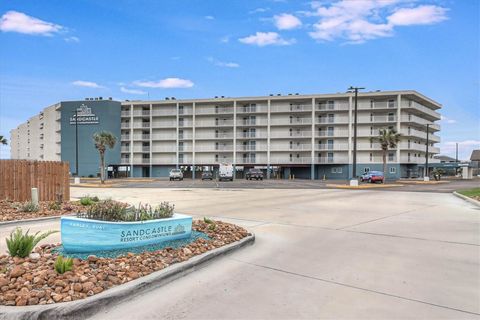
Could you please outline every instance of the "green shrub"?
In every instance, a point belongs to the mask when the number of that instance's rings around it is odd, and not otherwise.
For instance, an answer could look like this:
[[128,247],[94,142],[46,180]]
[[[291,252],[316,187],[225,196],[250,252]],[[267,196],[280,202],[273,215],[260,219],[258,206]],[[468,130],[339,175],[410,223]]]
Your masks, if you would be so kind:
[[54,267],[57,273],[62,274],[73,269],[73,259],[71,258],[65,258],[62,256],[58,256],[55,262]]
[[20,205],[19,210],[23,212],[36,212],[40,210],[39,205],[34,203],[35,202],[29,201]]
[[80,199],[80,204],[84,206],[90,206],[94,204],[94,202],[89,196],[85,196]]
[[77,217],[105,221],[142,221],[168,218],[172,217],[174,212],[174,205],[170,205],[168,202],[164,202],[154,207],[147,204],[143,205],[141,204],[137,207],[130,207],[126,204],[111,200],[104,200],[93,204],[88,208],[86,212],[77,214]]
[[40,241],[44,239],[50,235],[59,231],[49,231],[39,235],[40,232],[38,232],[33,235],[29,235],[29,229],[24,235],[21,228],[17,228],[11,232],[10,237],[6,239],[7,246],[9,253],[11,257],[17,256],[23,258],[27,257],[38,243]]
[[214,223],[213,220],[210,219],[206,217],[203,218],[205,219],[203,219],[205,223],[209,224],[213,224]]
[[97,197],[99,196],[94,196],[90,198],[93,202],[98,202],[101,200]]
[[48,207],[50,211],[51,210],[60,210],[61,208],[61,207],[60,203],[53,201],[55,202],[50,202]]

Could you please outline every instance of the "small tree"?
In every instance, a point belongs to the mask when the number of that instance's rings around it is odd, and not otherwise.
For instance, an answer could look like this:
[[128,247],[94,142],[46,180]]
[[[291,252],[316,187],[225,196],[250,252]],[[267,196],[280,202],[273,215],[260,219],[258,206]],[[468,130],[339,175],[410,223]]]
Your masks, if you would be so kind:
[[7,140],[4,136],[0,135],[0,144],[3,145],[7,145]]
[[101,167],[100,173],[101,183],[103,184],[105,180],[105,154],[107,147],[113,149],[116,143],[117,138],[110,132],[104,131],[94,133],[93,137],[94,145],[95,143],[95,148],[99,151]]
[[379,142],[382,151],[383,163],[383,170],[385,177],[387,170],[387,157],[389,149],[396,149],[397,145],[400,140],[401,134],[397,133],[395,129],[380,129],[378,137],[372,137],[371,140],[373,142]]

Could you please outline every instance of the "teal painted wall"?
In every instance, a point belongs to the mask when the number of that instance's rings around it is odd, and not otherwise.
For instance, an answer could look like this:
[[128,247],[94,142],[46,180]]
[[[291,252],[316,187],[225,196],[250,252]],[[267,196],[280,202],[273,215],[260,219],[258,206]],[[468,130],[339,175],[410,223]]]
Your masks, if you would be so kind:
[[69,161],[71,173],[75,173],[75,124],[70,124],[70,118],[75,114],[75,109],[80,107],[82,104],[87,106],[98,119],[98,124],[78,124],[79,158],[79,176],[87,176],[92,175],[96,176],[99,172],[100,162],[99,154],[93,143],[93,133],[104,130],[112,132],[117,138],[117,143],[113,149],[107,149],[106,154],[106,165],[120,163],[120,138],[121,132],[120,128],[121,118],[121,103],[117,101],[105,100],[88,101],[73,101],[61,102],[61,157],[62,161]]

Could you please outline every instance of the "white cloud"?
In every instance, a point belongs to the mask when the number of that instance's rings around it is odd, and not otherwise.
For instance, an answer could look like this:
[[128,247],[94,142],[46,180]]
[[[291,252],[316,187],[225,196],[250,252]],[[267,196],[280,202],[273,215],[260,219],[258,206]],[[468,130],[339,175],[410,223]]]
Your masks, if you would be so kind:
[[134,94],[143,95],[147,93],[147,92],[141,90],[135,89],[130,89],[123,87],[121,87],[120,90],[122,92],[130,94]]
[[453,124],[457,122],[456,120],[448,118],[448,117],[442,115],[441,118],[441,122],[444,123],[449,124]]
[[319,20],[313,24],[313,31],[308,33],[312,38],[321,41],[333,41],[337,39],[347,40],[350,43],[361,43],[371,39],[392,36],[397,26],[403,26],[429,24],[437,23],[447,19],[446,15],[447,9],[436,5],[422,5],[415,7],[404,8],[399,6],[407,2],[399,0],[359,0],[353,1],[342,0],[326,5],[322,2],[312,2],[311,5],[313,11],[309,13],[305,13],[306,16],[314,17],[318,17]]
[[270,10],[270,8],[257,8],[248,12],[251,14],[260,13],[262,13],[266,12]]
[[417,25],[432,24],[437,23],[443,21],[447,19],[446,13],[448,9],[433,5],[423,5],[413,8],[402,8],[397,10],[391,15],[388,18],[389,23],[394,25],[401,26]]
[[206,59],[216,66],[222,67],[233,68],[237,68],[241,66],[237,63],[233,62],[226,62],[220,61],[214,58],[210,57]]
[[79,80],[72,82],[73,85],[82,87],[95,88],[103,88],[105,87],[101,86],[94,82],[88,81]]
[[297,28],[301,26],[302,22],[295,16],[290,14],[282,13],[284,14],[276,15],[274,17],[274,22],[276,27],[280,30],[288,30]]
[[76,43],[80,42],[80,39],[79,38],[74,36],[72,36],[64,38],[65,41],[71,43]]
[[178,78],[167,78],[162,80],[154,81],[135,81],[133,84],[140,87],[155,88],[189,88],[194,86],[194,84],[191,80]]
[[247,44],[255,45],[259,46],[276,45],[290,45],[296,43],[295,39],[283,39],[278,33],[274,32],[256,32],[256,34],[245,37],[238,40],[241,42]]
[[0,30],[3,32],[15,32],[24,34],[37,35],[50,36],[63,30],[63,27],[59,25],[41,20],[34,17],[29,16],[23,13],[15,11],[7,11],[0,19]]
[[204,17],[205,19],[209,20],[213,20],[216,18],[212,17],[214,16],[208,15]]

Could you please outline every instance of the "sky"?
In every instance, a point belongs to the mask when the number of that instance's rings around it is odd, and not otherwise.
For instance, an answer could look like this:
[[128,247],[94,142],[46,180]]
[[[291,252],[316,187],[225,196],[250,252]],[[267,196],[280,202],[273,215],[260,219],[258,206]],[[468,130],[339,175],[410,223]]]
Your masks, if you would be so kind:
[[[9,131],[46,107],[62,100],[80,100],[86,97],[111,97],[118,99],[206,98],[216,96],[246,96],[297,93],[303,94],[345,92],[351,85],[364,87],[368,90],[416,90],[442,104],[441,153],[455,157],[455,145],[459,142],[459,159],[468,159],[472,149],[480,149],[480,95],[479,78],[480,0],[352,0],[314,1],[272,0],[172,0],[156,1],[132,0],[22,1],[2,0],[0,4],[0,134],[9,138]],[[1,146],[0,157],[8,159],[10,152],[8,146]]]

